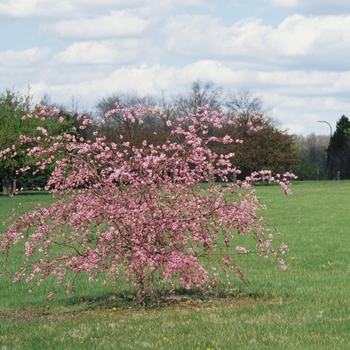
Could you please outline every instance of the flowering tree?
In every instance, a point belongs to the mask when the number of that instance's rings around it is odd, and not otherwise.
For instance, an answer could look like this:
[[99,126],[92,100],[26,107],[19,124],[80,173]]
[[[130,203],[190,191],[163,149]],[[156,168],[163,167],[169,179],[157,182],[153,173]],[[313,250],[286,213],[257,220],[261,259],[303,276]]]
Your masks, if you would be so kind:
[[[133,146],[130,142],[108,143],[97,131],[93,142],[67,132],[61,136],[50,136],[44,128],[40,129],[43,137],[34,139],[21,135],[21,143],[33,145],[27,149],[27,155],[37,157],[37,169],[44,169],[58,158],[46,188],[59,200],[47,208],[38,208],[34,211],[23,214],[1,235],[0,248],[5,254],[6,263],[11,245],[24,242],[24,263],[22,269],[15,275],[14,282],[24,280],[34,286],[39,284],[49,275],[57,276],[57,284],[66,283],[67,294],[73,287],[70,271],[76,274],[85,272],[91,282],[103,275],[104,283],[114,283],[118,280],[132,283],[137,290],[138,301],[144,305],[148,292],[156,285],[168,286],[171,291],[176,285],[188,289],[195,287],[203,290],[221,282],[217,269],[222,268],[229,284],[234,274],[244,279],[241,269],[235,265],[233,259],[236,254],[252,253],[247,248],[234,243],[242,235],[250,235],[256,246],[255,253],[266,257],[270,254],[276,256],[282,268],[286,268],[281,256],[287,247],[274,248],[272,244],[274,236],[258,213],[263,208],[249,183],[270,175],[265,172],[253,174],[249,181],[235,184],[202,186],[201,182],[208,182],[216,176],[227,182],[227,175],[233,172],[230,159],[235,154],[218,155],[209,148],[211,142],[226,144],[237,142],[227,136],[220,138],[208,136],[208,128],[221,128],[225,123],[230,123],[222,113],[208,110],[206,106],[198,109],[197,113],[178,120],[176,125],[162,116],[171,130],[164,144],[155,146],[144,141],[142,147]],[[106,118],[121,111],[124,119],[131,123],[142,123],[143,116],[158,112],[138,106],[122,110],[117,106],[106,114]],[[287,177],[276,176],[273,180],[281,184],[285,191],[289,193]],[[38,106],[31,116],[57,113]],[[78,116],[82,129],[94,122],[85,116]]]

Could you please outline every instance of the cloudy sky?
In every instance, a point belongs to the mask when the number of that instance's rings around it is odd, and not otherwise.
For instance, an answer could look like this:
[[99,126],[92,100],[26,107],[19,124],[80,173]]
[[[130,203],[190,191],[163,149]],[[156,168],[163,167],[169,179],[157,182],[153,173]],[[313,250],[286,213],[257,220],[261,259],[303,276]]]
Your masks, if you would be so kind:
[[168,96],[187,91],[195,80],[212,81],[217,85],[229,90],[248,89],[262,96],[265,108],[270,110],[281,126],[289,128],[291,134],[329,134],[329,126],[317,120],[329,121],[334,130],[336,121],[344,114],[350,117],[350,0],[92,0],[0,0],[0,93],[8,88],[25,93],[29,84],[37,102],[45,93],[58,103],[68,104],[73,95],[78,101],[81,108],[91,110],[99,99],[118,92],[136,92],[142,94],[159,94],[163,92]]

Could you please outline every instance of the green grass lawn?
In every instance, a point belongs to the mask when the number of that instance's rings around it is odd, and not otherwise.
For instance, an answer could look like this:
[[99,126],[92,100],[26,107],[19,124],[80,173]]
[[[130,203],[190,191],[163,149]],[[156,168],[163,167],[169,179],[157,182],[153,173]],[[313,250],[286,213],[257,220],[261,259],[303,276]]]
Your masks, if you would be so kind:
[[[293,182],[293,196],[284,196],[280,188],[276,186],[257,186],[256,191],[268,208],[264,215],[267,222],[281,231],[280,241],[291,247],[285,258],[288,269],[283,272],[276,261],[248,256],[242,257],[240,264],[250,281],[249,285],[236,284],[237,293],[234,297],[206,299],[202,300],[179,295],[160,305],[156,303],[147,309],[138,308],[125,291],[125,298],[117,298],[111,288],[89,283],[83,279],[78,283],[76,293],[66,296],[63,289],[53,303],[48,303],[46,296],[51,287],[45,283],[32,293],[28,293],[25,283],[13,284],[7,279],[0,279],[0,349],[184,349],[289,349],[350,349],[350,181],[321,181],[317,182]],[[20,202],[33,207],[38,201],[49,203],[53,200],[48,195],[30,194],[8,199],[0,196],[0,222],[9,216],[12,208]]]

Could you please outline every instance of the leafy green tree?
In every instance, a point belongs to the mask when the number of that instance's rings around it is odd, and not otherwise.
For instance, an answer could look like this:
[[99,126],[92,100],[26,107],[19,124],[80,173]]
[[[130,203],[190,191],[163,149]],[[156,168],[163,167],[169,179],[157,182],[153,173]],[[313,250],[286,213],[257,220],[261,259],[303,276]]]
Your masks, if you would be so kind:
[[[29,94],[25,95],[7,89],[0,97],[0,155],[2,155],[2,160],[0,163],[0,177],[2,180],[3,194],[7,196],[12,196],[16,189],[16,182],[20,179],[21,185],[34,186],[38,186],[39,182],[43,187],[49,176],[49,171],[53,169],[54,165],[50,167],[44,172],[37,172],[34,177],[30,171],[25,174],[21,174],[19,179],[17,174],[19,169],[24,168],[34,168],[36,164],[36,160],[34,156],[28,157],[22,150],[29,145],[24,146],[20,136],[25,135],[28,137],[33,138],[33,142],[37,142],[37,140],[44,142],[44,136],[43,132],[48,131],[54,135],[59,135],[71,130],[71,123],[65,121],[68,119],[61,116],[53,115],[45,118],[38,115],[34,118],[28,116],[31,110],[32,98]],[[59,124],[58,119],[62,117],[63,122]]]
[[[14,92],[7,89],[0,97],[0,151],[5,151],[17,146],[20,144],[19,137],[22,133],[30,132],[31,127],[29,127],[28,122],[23,120],[22,117],[30,112],[31,98],[29,95],[23,96],[18,92]],[[25,158],[18,156],[8,157],[0,163],[0,177],[2,178],[3,190],[4,195],[12,196],[15,187],[16,171],[19,168],[23,167],[25,164]],[[38,124],[38,120],[33,120],[34,124]]]
[[[93,134],[96,130],[96,126],[88,125],[83,129],[80,129],[80,124],[77,118],[80,114],[80,118],[84,118],[81,116],[91,117],[91,113],[86,111],[82,111],[79,105],[80,99],[79,97],[72,96],[69,103],[67,105],[59,103],[52,101],[49,95],[45,94],[40,103],[42,105],[46,107],[46,109],[59,111],[56,116],[49,116],[46,120],[49,124],[49,129],[51,134],[56,135],[61,135],[63,128],[65,132],[69,133],[73,132],[71,128],[66,126],[69,125],[75,127],[77,134],[87,140],[93,141],[94,137]],[[64,119],[65,123],[57,123],[57,116]]]
[[295,173],[298,177],[299,180],[322,180],[327,179],[327,173],[324,164],[325,163],[321,160],[314,162],[311,157],[304,151],[302,151],[301,154],[299,167]]
[[225,145],[225,149],[215,149],[216,152],[220,152],[226,154],[233,152],[235,156],[232,161],[232,165],[241,170],[240,178],[243,179],[254,171],[267,170],[271,170],[275,172],[293,171],[298,167],[299,163],[300,152],[294,135],[289,135],[286,130],[281,130],[275,127],[271,124],[271,120],[260,115],[242,114],[234,117],[235,125],[227,125],[223,127],[221,132],[231,137],[236,142],[230,145]]

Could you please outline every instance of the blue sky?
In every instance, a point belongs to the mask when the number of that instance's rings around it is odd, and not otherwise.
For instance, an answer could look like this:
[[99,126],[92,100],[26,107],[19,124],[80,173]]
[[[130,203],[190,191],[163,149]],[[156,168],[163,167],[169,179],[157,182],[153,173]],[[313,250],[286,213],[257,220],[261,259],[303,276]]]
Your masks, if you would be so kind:
[[265,107],[283,128],[289,128],[291,134],[329,134],[329,126],[316,121],[321,120],[328,121],[334,129],[337,120],[344,114],[350,118],[350,2],[346,0],[115,0],[0,0],[0,92],[8,88],[26,93],[28,84],[36,101],[47,95],[55,102],[69,105],[73,95],[78,100],[80,108],[91,110],[99,99],[118,92],[135,92],[141,94],[159,94],[163,92],[168,96],[188,91],[192,82],[199,79],[204,82],[209,80],[230,91],[248,89],[263,97]]

